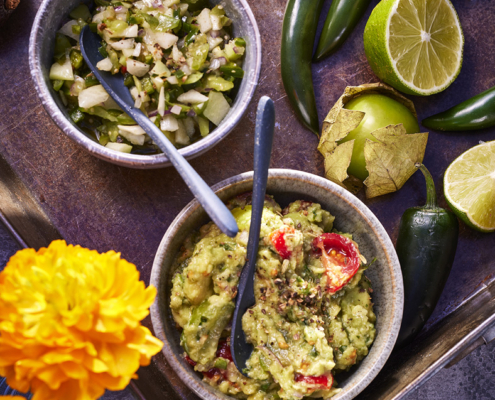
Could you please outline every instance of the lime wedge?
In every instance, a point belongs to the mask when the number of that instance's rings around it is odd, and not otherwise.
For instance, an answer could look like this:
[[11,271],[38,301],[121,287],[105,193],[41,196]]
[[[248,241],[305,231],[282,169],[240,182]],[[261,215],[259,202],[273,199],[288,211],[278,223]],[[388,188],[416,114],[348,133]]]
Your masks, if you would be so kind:
[[444,189],[445,197],[449,205],[459,218],[471,227],[482,232],[491,232],[495,231],[495,141],[491,141],[475,146],[464,153],[451,163],[445,173],[444,180]]
[[461,70],[464,39],[458,16],[450,0],[383,0],[374,9],[367,23],[364,33],[364,44],[365,52],[371,67],[378,77],[395,88],[405,93],[421,95],[429,95],[446,89],[455,79]]

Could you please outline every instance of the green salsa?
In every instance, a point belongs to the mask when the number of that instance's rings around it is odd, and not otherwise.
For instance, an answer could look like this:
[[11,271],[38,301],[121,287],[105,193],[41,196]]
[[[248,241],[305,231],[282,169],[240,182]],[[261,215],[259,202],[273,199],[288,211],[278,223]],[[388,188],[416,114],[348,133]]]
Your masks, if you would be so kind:
[[244,75],[242,66],[246,45],[245,39],[233,37],[232,22],[221,4],[208,8],[207,0],[98,0],[92,14],[84,3],[76,7],[70,14],[70,19],[56,34],[53,63],[49,75],[53,88],[58,94],[73,122],[104,146],[116,151],[138,154],[152,154],[161,152],[149,136],[113,101],[86,64],[82,56],[79,41],[81,30],[87,25],[101,37],[100,53],[103,58],[96,66],[99,70],[121,75],[134,101],[134,106],[148,116],[170,141],[178,148],[185,147],[208,135],[229,113],[236,87]]
[[182,331],[181,342],[186,360],[204,375],[204,380],[224,393],[245,399],[299,399],[306,396],[329,398],[340,392],[332,376],[341,371],[346,371],[365,357],[375,337],[375,317],[370,295],[372,291],[370,281],[362,274],[367,265],[351,235],[336,232],[333,227],[334,217],[318,204],[305,201],[296,201],[283,209],[268,196],[264,207],[255,279],[256,304],[243,316],[243,330],[254,348],[245,371],[249,378],[242,375],[231,360],[229,340],[230,332],[229,324],[233,314],[239,276],[246,260],[246,251],[251,213],[248,195],[242,195],[229,202],[229,206],[238,223],[240,233],[234,238],[228,238],[211,221],[187,239],[177,259],[170,304],[174,319]]

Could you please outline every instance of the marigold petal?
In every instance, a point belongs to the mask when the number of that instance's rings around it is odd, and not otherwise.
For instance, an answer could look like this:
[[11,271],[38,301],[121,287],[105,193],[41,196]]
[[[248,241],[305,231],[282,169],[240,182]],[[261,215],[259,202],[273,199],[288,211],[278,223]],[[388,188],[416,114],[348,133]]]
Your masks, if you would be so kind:
[[83,365],[90,371],[97,373],[107,372],[108,370],[107,364],[98,359],[94,358],[89,358],[88,356],[88,358],[84,360]]
[[65,381],[69,380],[69,377],[65,375],[64,371],[57,365],[52,365],[46,367],[36,373],[37,378],[44,382],[48,385],[50,389],[55,390],[59,389],[60,385]]
[[14,389],[15,389],[21,392],[28,392],[29,390],[30,385],[28,380],[22,380],[24,379],[18,380],[16,378],[16,372],[14,366],[0,369],[0,371],[1,375],[5,377],[9,386]]
[[115,391],[122,390],[126,388],[130,381],[131,377],[121,377],[123,376],[115,377],[107,373],[103,373],[101,374],[90,374],[90,381],[98,384],[110,390]]
[[65,363],[61,364],[61,368],[67,377],[71,378],[72,379],[83,380],[87,380],[89,375],[89,374],[86,368],[82,365],[78,363],[72,362],[63,362]]
[[47,364],[57,364],[62,363],[66,361],[73,361],[74,356],[73,358],[72,354],[53,351],[45,354],[41,357],[41,361],[42,361]]
[[114,376],[117,375],[131,376],[139,367],[139,352],[135,350],[125,347],[125,346],[109,344],[109,348],[110,348],[115,360],[115,368],[110,371]]

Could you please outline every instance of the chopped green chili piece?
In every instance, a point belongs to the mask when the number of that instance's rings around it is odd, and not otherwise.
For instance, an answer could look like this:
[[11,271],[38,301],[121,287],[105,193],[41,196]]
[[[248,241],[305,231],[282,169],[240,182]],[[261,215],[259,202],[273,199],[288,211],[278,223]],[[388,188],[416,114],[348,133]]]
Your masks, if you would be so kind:
[[235,38],[234,41],[235,45],[238,46],[242,47],[246,47],[246,41],[242,38],[238,37],[240,38]]
[[224,370],[226,370],[228,365],[228,360],[227,360],[223,358],[218,358],[215,362],[214,367]]
[[74,123],[76,123],[76,124],[82,121],[85,117],[84,113],[80,111],[80,110],[76,108],[70,114],[70,116]]
[[52,84],[55,91],[59,91],[62,87],[64,82],[63,80],[55,80],[51,81],[53,82]]
[[219,67],[220,71],[224,73],[226,77],[241,78],[245,77],[244,76],[244,70],[241,68],[237,66],[230,66],[227,65]]

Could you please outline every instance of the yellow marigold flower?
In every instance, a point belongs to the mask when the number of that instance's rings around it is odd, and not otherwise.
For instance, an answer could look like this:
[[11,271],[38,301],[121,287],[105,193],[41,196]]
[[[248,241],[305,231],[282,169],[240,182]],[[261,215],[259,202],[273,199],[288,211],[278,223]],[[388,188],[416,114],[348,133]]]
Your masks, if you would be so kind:
[[27,400],[24,397],[16,395],[0,395],[0,400]]
[[139,322],[147,316],[156,294],[155,287],[145,288],[134,265],[120,258],[120,254],[112,251],[102,254],[77,246],[68,245],[63,241],[53,241],[48,248],[43,248],[36,252],[32,249],[21,250],[14,255],[0,274],[0,375],[5,376],[10,386],[22,392],[33,391],[33,400],[93,400],[103,395],[105,389],[120,390],[126,387],[140,365],[148,365],[151,357],[161,350],[162,344]]

